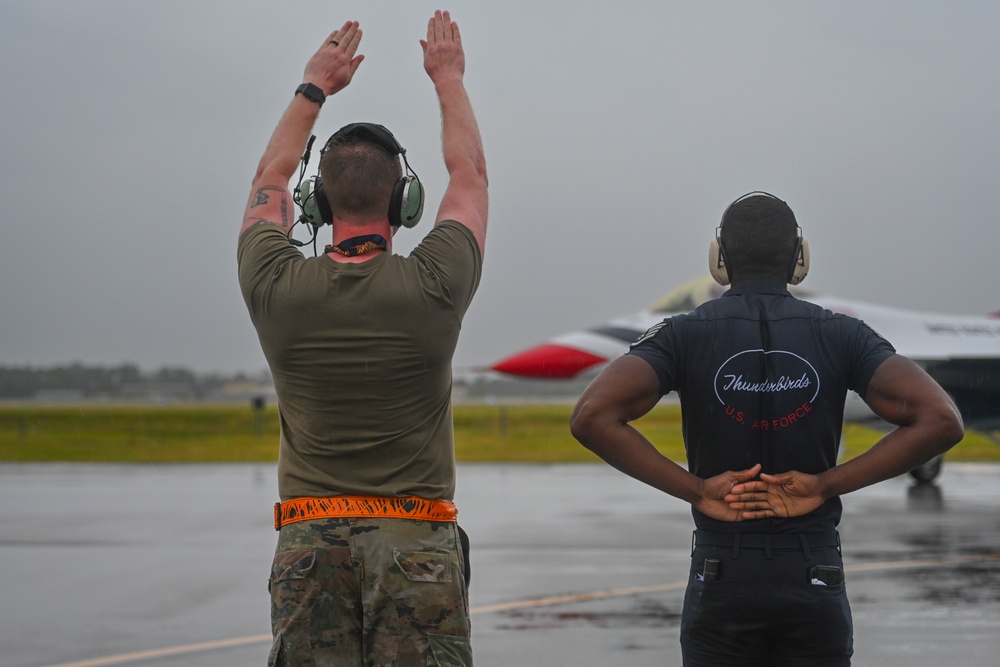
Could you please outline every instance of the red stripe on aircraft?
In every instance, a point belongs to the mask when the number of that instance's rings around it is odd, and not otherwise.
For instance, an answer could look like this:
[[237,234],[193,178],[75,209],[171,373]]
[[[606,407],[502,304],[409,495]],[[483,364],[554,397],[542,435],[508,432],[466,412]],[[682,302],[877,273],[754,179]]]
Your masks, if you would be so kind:
[[608,359],[577,349],[551,344],[543,344],[512,356],[499,362],[491,367],[495,371],[515,376],[535,378],[562,379],[571,378],[586,369],[598,364],[604,363]]

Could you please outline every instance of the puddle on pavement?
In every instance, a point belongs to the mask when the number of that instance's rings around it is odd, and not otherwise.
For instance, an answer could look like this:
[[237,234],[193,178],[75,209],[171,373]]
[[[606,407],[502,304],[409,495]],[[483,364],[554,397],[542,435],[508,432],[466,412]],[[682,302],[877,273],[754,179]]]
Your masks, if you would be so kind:
[[550,610],[544,609],[518,610],[504,613],[505,620],[496,627],[507,630],[546,630],[585,626],[609,629],[646,627],[651,628],[662,628],[680,625],[680,606],[668,606],[652,600],[636,600],[629,608],[604,611],[597,610],[581,611],[571,611],[554,607]]
[[1000,604],[1000,560],[966,564],[950,565],[931,568],[891,572],[888,576],[902,588],[906,599],[931,603],[943,606],[978,606]]

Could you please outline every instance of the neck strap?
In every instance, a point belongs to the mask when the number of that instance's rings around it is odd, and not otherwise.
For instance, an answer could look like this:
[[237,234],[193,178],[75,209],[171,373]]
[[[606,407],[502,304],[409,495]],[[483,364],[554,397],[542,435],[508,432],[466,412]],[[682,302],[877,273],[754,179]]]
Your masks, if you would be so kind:
[[387,251],[387,242],[385,238],[380,235],[375,234],[353,237],[349,238],[336,245],[326,245],[325,249],[326,253],[333,252],[350,257],[356,256],[377,250]]

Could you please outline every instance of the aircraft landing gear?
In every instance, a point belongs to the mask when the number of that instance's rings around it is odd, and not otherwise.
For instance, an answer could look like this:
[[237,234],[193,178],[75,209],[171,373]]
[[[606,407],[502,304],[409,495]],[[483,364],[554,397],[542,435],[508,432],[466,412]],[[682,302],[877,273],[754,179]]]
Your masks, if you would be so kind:
[[943,455],[938,455],[922,465],[910,471],[910,475],[916,480],[918,484],[929,484],[940,474],[943,464]]

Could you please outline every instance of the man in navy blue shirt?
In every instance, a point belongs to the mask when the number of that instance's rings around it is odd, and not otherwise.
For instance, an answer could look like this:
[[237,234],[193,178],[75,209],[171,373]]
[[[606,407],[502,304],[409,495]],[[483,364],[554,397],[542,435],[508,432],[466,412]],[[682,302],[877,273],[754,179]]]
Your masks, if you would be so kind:
[[[798,284],[808,272],[808,248],[789,205],[772,195],[755,191],[736,200],[726,210],[710,250],[710,269],[718,282],[733,285],[721,298],[708,302],[686,315],[671,317],[651,328],[591,383],[575,407],[570,429],[580,442],[624,473],[690,503],[696,528],[689,583],[681,620],[681,645],[685,665],[849,666],[853,648],[853,626],[846,594],[837,525],[842,511],[840,495],[906,472],[954,446],[964,435],[958,410],[942,389],[923,371],[862,322],[797,299],[787,291],[787,283]],[[645,414],[672,390],[680,395],[688,470],[663,456],[629,423]],[[861,456],[837,465],[845,399],[848,390],[856,391],[878,416],[897,427]]]

